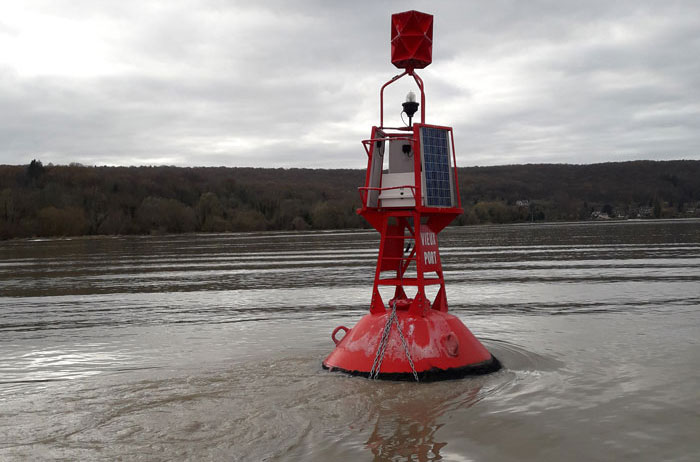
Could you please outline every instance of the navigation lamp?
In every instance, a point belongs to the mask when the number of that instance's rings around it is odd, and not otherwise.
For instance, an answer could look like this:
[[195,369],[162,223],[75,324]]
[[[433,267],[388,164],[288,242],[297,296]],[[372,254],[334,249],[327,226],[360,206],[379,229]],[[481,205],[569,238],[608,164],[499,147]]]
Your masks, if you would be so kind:
[[412,126],[412,122],[411,120],[413,116],[416,112],[418,110],[419,104],[416,100],[416,96],[413,91],[409,91],[406,98],[406,102],[402,103],[403,108],[403,112],[408,116],[409,122],[408,127]]

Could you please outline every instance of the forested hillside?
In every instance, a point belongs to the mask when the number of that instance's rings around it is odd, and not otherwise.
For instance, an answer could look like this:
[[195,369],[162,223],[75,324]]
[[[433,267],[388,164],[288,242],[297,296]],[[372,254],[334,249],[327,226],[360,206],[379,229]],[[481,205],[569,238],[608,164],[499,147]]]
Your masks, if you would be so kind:
[[[366,226],[354,211],[360,204],[357,189],[364,180],[364,170],[342,170],[223,168],[45,166],[34,160],[29,166],[0,166],[0,238],[97,234],[124,234],[349,228]],[[647,218],[700,216],[700,161],[636,161],[632,162],[585,165],[554,164],[459,168],[459,180],[465,212],[456,224],[496,223],[641,217]]]

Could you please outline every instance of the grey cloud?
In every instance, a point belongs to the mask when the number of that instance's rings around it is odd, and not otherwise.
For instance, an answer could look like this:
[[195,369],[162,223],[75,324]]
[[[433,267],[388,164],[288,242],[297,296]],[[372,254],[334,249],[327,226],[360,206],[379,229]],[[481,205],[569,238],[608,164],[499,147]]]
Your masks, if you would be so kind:
[[[103,41],[120,70],[91,77],[71,77],[69,68],[56,75],[25,76],[0,59],[0,163],[26,163],[34,157],[53,163],[210,165],[283,167],[363,167],[365,159],[360,141],[377,121],[378,87],[398,72],[389,62],[389,14],[411,8],[426,9],[418,2],[206,2],[90,2],[46,4],[34,13],[111,26]],[[460,165],[542,162],[591,162],[649,158],[699,158],[700,64],[700,9],[694,2],[501,2],[446,2],[429,6],[435,16],[434,63],[421,74],[427,85],[429,122],[454,125]],[[0,36],[10,37],[23,26],[0,21]],[[396,118],[398,101],[387,101],[387,113]]]

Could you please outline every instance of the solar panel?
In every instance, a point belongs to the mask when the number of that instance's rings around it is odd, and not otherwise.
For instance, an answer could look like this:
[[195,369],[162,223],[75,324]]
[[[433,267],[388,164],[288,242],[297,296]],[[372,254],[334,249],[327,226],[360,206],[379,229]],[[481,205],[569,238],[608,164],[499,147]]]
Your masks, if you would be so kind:
[[450,168],[450,157],[449,130],[430,127],[421,127],[421,136],[423,171],[425,179],[425,189],[426,205],[433,207],[449,207],[453,206],[452,182],[452,172]]

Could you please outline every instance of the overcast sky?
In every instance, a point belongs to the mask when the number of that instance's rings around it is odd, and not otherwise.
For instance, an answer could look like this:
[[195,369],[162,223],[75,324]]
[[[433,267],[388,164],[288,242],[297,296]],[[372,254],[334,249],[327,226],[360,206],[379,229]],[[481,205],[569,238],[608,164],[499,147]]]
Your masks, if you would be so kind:
[[[223,166],[363,168],[367,159],[360,142],[378,122],[379,87],[399,71],[390,64],[390,14],[415,8],[434,15],[433,63],[420,73],[426,84],[427,122],[454,126],[458,163],[463,166],[523,163],[586,163],[640,159],[700,159],[700,1],[477,1],[429,2],[159,0],[0,1],[0,164],[25,164],[34,158],[53,164]],[[413,85],[405,78],[386,94],[386,121],[399,125],[400,104]]]

